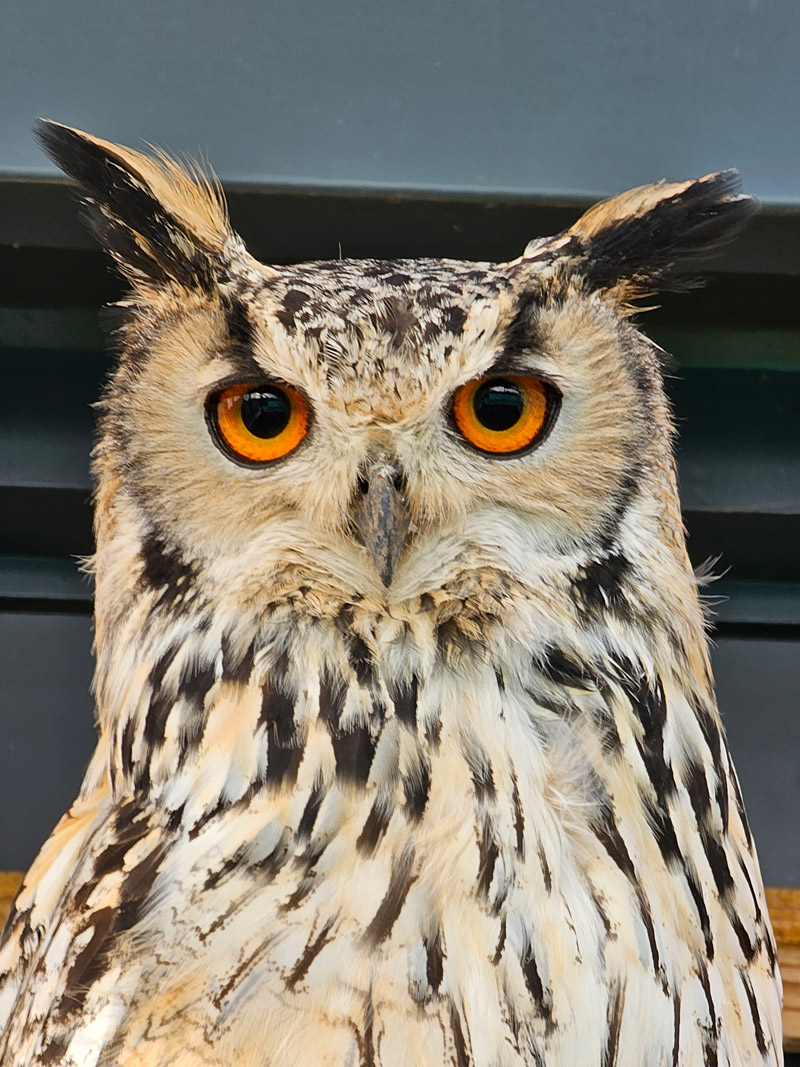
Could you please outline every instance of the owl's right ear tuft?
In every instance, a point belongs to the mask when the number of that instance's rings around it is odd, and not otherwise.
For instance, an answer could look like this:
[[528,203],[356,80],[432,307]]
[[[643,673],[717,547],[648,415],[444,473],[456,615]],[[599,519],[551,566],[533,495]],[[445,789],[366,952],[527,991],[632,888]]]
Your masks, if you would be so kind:
[[231,232],[221,191],[216,181],[197,167],[186,168],[162,153],[152,157],[48,120],[38,120],[34,131],[46,152],[82,190],[89,225],[134,285],[153,286],[177,285],[185,289],[209,290],[214,286],[215,270]]
[[597,204],[584,214],[568,230],[554,238],[532,242],[521,261],[549,255],[556,259],[566,256],[572,271],[582,274],[591,288],[609,291],[617,298],[624,301],[666,290],[686,289],[686,277],[673,269],[679,264],[706,256],[735,238],[758,208],[758,201],[742,192],[739,174],[733,169],[679,183],[660,182],[639,187]]

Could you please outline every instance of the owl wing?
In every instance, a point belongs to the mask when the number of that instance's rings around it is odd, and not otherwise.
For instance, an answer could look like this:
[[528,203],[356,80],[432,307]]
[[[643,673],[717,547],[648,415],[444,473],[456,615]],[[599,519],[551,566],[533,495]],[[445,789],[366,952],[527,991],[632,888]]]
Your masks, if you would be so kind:
[[[167,840],[163,813],[134,799],[113,803],[107,781],[81,796],[56,827],[24,879],[0,943],[0,1062],[22,1067],[36,1063],[82,1064],[94,1061],[114,1030],[124,1010],[112,949],[113,939],[136,923],[140,907],[152,886]],[[136,980],[135,974],[126,973],[126,984]]]

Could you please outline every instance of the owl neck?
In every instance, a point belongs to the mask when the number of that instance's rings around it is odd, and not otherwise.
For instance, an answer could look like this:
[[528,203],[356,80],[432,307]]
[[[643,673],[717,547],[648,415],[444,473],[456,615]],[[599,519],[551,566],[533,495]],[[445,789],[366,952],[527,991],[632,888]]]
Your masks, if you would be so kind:
[[338,785],[380,798],[380,810],[414,810],[423,804],[443,737],[458,749],[476,791],[489,788],[496,764],[513,751],[520,712],[543,729],[538,745],[548,746],[546,722],[574,722],[576,708],[592,708],[602,720],[600,693],[628,674],[654,680],[679,664],[688,699],[708,701],[710,690],[701,618],[687,568],[675,568],[669,555],[648,560],[651,576],[661,566],[672,565],[670,581],[655,582],[649,599],[644,599],[633,565],[617,549],[577,558],[567,570],[561,560],[540,560],[535,583],[486,572],[473,575],[458,592],[433,591],[387,611],[363,601],[321,601],[302,593],[279,600],[256,619],[235,603],[227,615],[219,607],[220,597],[202,598],[198,578],[167,555],[135,549],[138,570],[117,546],[98,555],[97,635],[98,667],[96,686],[102,746],[115,792],[140,794],[175,811],[191,805],[193,821],[266,790],[290,795]]

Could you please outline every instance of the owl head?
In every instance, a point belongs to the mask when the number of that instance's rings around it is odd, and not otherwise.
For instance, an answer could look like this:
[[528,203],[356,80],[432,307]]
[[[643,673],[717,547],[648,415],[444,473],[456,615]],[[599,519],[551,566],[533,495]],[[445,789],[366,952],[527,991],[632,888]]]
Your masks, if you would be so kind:
[[532,241],[516,261],[498,264],[433,259],[312,262],[288,267],[263,265],[251,257],[229,224],[220,188],[205,175],[159,154],[153,158],[54,123],[41,123],[38,133],[47,151],[83,190],[89,222],[131,285],[119,334],[119,362],[103,398],[99,442],[95,453],[98,611],[102,620],[145,604],[150,612],[212,603],[236,618],[256,619],[286,603],[310,615],[336,618],[347,605],[368,605],[377,618],[443,603],[497,605],[561,590],[564,613],[575,605],[610,612],[619,598],[651,597],[654,611],[682,604],[692,583],[683,542],[671,447],[671,424],[661,384],[658,349],[630,323],[635,298],[681,285],[672,267],[733,237],[755,209],[732,170],[681,183],[645,185],[594,207],[561,235]]

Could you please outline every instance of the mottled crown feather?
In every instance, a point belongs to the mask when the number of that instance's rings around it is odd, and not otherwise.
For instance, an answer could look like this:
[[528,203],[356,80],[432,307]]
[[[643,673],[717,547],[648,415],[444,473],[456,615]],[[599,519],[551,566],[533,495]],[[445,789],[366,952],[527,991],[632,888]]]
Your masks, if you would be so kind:
[[209,287],[214,260],[218,259],[231,233],[224,198],[216,179],[197,164],[181,164],[163,152],[157,152],[155,158],[48,120],[40,120],[34,130],[46,152],[77,184],[85,196],[86,211],[91,228],[133,284],[177,284],[186,288]]
[[557,253],[568,261],[570,269],[582,273],[591,288],[610,290],[620,299],[630,299],[656,291],[679,290],[686,287],[686,277],[673,272],[677,264],[706,256],[735,238],[759,207],[756,198],[742,193],[739,173],[732,169],[678,183],[659,182],[638,187],[593,206],[559,237],[529,244],[523,259],[540,259],[542,255]]

